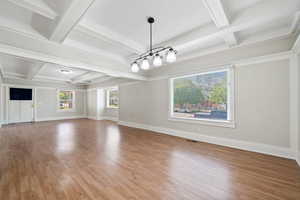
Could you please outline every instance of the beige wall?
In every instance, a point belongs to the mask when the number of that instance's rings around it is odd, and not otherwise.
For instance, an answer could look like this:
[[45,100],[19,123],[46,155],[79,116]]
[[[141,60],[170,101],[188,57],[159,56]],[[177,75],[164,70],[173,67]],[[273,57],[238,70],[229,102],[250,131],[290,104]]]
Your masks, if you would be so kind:
[[[104,118],[111,119],[118,119],[119,111],[118,109],[107,108],[106,101],[106,95],[107,93],[105,88],[100,88],[102,89],[89,89],[87,92],[88,102],[87,100],[88,115],[90,118],[99,119],[106,119]],[[115,86],[115,81],[114,83],[113,81],[114,86]],[[111,84],[110,87],[112,87],[112,86]]]
[[[83,117],[87,114],[85,113],[86,99],[86,91],[84,88],[71,86],[67,84],[63,84],[41,83],[42,84],[37,83],[33,83],[29,81],[24,80],[20,80],[4,79],[4,83],[2,86],[2,91],[1,106],[4,108],[1,112],[3,123],[6,123],[7,110],[6,101],[6,94],[8,87],[6,84],[16,87],[20,87],[24,86],[30,88],[35,88],[36,112],[35,120],[39,121],[42,120],[48,120],[69,118],[78,117]],[[75,102],[76,108],[74,112],[57,112],[57,88],[66,89],[70,89],[75,90]]]
[[[168,111],[169,99],[168,80],[166,79],[120,86],[120,108],[119,115],[120,121],[132,122],[167,128],[180,130],[212,136],[273,145],[283,147],[289,147],[289,66],[289,61],[281,61],[271,62],[241,67],[237,67],[235,71],[236,75],[236,129],[203,125],[192,123],[176,122],[168,120]],[[185,71],[187,71],[187,65],[183,65]]]
[[85,108],[84,110],[85,104],[85,91],[83,90],[75,90],[75,110],[73,111],[68,111],[64,112],[58,111],[57,106],[57,89],[47,88],[37,88],[36,91],[36,112],[37,120],[45,120],[55,118],[72,117],[76,117],[85,116]]
[[93,89],[87,91],[87,103],[88,117],[94,119],[101,119],[105,117],[106,112],[105,93],[105,89]]
[[[210,66],[214,66],[230,64],[234,63],[238,61],[243,60],[250,58],[268,55],[276,53],[284,52],[285,51],[289,51],[295,40],[296,39],[293,37],[277,40],[271,40],[259,43],[248,45],[243,46],[230,49],[216,53],[211,54],[202,56],[186,61],[180,62],[180,54],[178,60],[178,61],[173,64],[166,66],[154,69],[149,71],[149,76],[154,77],[169,75],[184,74],[190,71],[196,71],[200,68],[206,68]],[[201,49],[195,52],[197,53],[201,53]]]
[[105,119],[105,117],[107,118],[111,118],[118,119],[119,115],[119,109],[113,108],[105,108],[104,117]]
[[92,90],[87,92],[87,116],[91,118],[96,118],[97,116],[97,90]]

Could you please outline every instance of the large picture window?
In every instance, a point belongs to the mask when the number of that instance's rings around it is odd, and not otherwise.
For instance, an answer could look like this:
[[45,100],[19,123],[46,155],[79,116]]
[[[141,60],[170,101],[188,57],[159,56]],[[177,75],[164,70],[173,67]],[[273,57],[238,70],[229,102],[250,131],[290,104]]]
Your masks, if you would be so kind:
[[58,110],[61,111],[70,111],[74,110],[75,105],[74,104],[75,99],[75,95],[74,91],[66,90],[59,90],[58,93]]
[[191,120],[203,122],[207,121],[210,122],[219,122],[227,124],[233,123],[233,75],[232,68],[202,73],[179,77],[170,79],[171,93],[171,114],[170,112],[171,118],[176,119]]
[[110,108],[117,108],[119,107],[119,103],[118,90],[117,88],[112,88],[114,89],[109,89],[108,88],[106,97],[107,99],[107,107]]

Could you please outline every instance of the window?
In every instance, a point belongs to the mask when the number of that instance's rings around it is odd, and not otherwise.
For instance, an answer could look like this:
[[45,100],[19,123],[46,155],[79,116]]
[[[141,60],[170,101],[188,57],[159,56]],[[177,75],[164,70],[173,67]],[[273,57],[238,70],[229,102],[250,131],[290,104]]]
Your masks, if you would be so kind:
[[119,105],[118,90],[117,88],[112,88],[114,89],[109,89],[108,88],[106,97],[107,99],[107,107],[110,108],[118,108]]
[[216,125],[228,126],[232,127],[234,126],[233,121],[233,73],[231,68],[220,70],[196,74],[174,78],[170,79],[171,100],[170,113],[171,119],[194,121]]
[[64,90],[59,90],[58,93],[58,110],[61,111],[70,111],[74,110],[75,106],[74,101],[75,103],[75,95],[74,91]]

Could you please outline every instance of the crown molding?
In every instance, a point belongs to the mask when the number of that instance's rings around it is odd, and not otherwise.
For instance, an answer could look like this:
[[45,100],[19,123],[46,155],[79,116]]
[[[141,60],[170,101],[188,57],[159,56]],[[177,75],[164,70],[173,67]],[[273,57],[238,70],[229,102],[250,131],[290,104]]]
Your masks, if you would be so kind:
[[[199,73],[199,71],[204,71],[210,69],[210,70],[214,69],[218,69],[230,66],[242,67],[246,66],[251,65],[262,63],[277,61],[281,60],[285,60],[290,59],[293,54],[293,51],[285,51],[283,52],[277,53],[260,56],[244,59],[232,61],[233,62],[218,65],[214,65],[206,66],[200,70],[199,69],[195,71],[189,71],[188,74],[197,73]],[[167,74],[169,75],[157,76],[150,77],[149,76],[148,81],[153,81],[171,78],[171,77],[178,76],[187,75],[180,72],[181,73]]]
[[290,59],[293,53],[292,51],[286,51],[284,52],[276,53],[262,56],[254,57],[252,58],[239,60],[232,63],[233,65],[238,66],[244,66],[256,64],[268,62],[270,62],[282,60]]
[[59,86],[39,86],[27,84],[12,84],[4,83],[0,86],[7,87],[11,87],[24,88],[41,89],[57,90],[58,89],[71,90],[80,91],[78,92],[83,92],[87,91],[86,89],[76,88],[76,86],[69,86],[65,85]]

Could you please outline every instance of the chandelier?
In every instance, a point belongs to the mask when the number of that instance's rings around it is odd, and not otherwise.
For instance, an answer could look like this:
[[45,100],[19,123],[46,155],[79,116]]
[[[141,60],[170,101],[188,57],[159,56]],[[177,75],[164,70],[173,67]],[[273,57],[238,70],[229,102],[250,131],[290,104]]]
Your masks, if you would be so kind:
[[152,26],[155,21],[153,17],[149,17],[147,20],[150,26],[150,49],[144,53],[139,55],[131,64],[131,71],[137,73],[140,69],[145,70],[149,70],[150,68],[150,63],[152,63],[154,67],[159,67],[163,64],[163,60],[164,60],[169,63],[175,62],[176,61],[176,57],[177,51],[173,49],[173,48],[169,46],[165,47],[157,47],[153,48],[152,45]]

